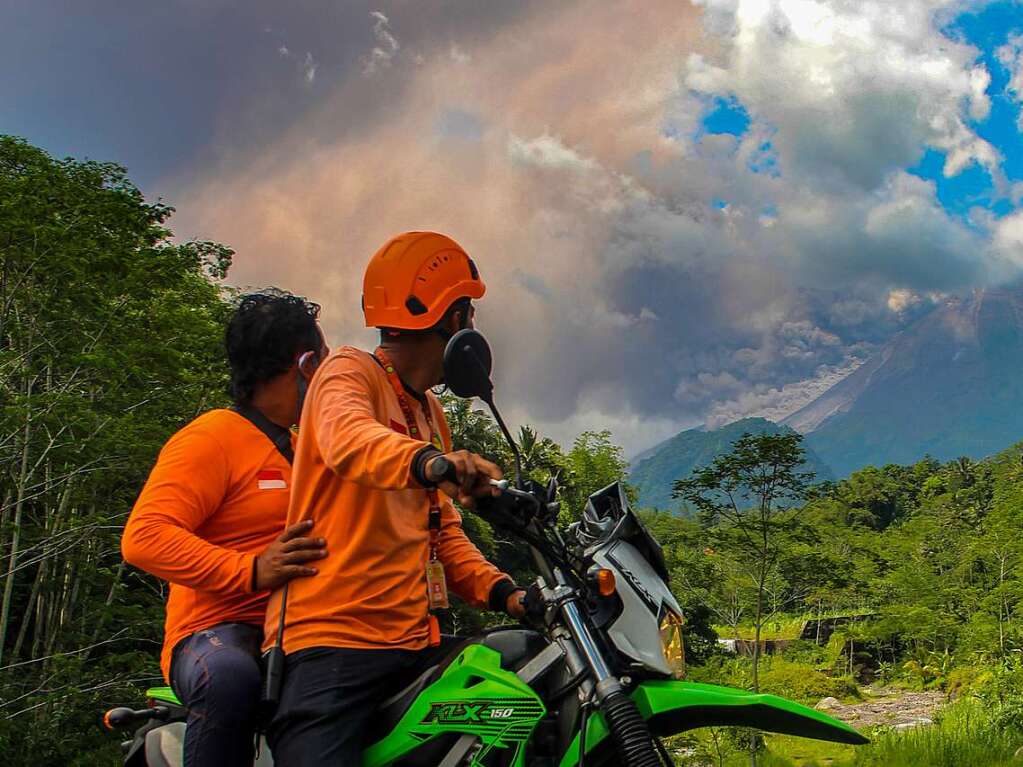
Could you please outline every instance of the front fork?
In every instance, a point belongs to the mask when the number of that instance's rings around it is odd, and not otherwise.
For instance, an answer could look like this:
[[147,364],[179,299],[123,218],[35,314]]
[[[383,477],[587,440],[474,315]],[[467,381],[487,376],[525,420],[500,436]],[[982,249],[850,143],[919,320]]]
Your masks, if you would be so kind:
[[582,685],[587,700],[594,691],[599,704],[610,693],[624,691],[621,683],[612,673],[601,651],[580,610],[578,592],[567,584],[560,570],[554,569],[554,576],[557,582],[555,587],[541,586],[546,603],[556,605],[563,623],[553,632],[565,652],[566,662],[573,677],[585,675]]
[[558,641],[565,653],[566,663],[572,678],[581,678],[580,693],[583,708],[579,765],[583,764],[585,757],[585,731],[587,726],[588,708],[591,704],[601,710],[624,765],[628,767],[660,767],[662,762],[653,739],[638,709],[619,680],[611,671],[580,609],[578,591],[570,586],[559,569],[555,568],[552,573],[555,583],[553,588],[540,581],[541,591],[547,604],[556,606],[562,621],[552,632],[552,636]]

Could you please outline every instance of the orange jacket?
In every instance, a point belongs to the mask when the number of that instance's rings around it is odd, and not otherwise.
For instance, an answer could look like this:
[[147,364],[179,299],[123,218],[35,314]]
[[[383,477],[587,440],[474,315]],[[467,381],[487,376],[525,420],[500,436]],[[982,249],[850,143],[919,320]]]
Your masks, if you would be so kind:
[[213,410],[199,417],[172,436],[163,448],[130,516],[120,543],[125,561],[170,582],[161,665],[165,678],[169,676],[171,653],[177,641],[195,632],[226,621],[262,625],[269,592],[252,592],[254,560],[284,529],[292,469],[267,437],[248,420],[231,410]]
[[[413,458],[427,443],[406,436],[406,422],[387,376],[371,354],[343,346],[322,363],[308,390],[297,444],[288,524],[312,518],[316,535],[326,538],[328,556],[317,563],[319,574],[290,581],[284,646],[287,653],[314,646],[365,648],[398,647],[418,650],[428,644],[428,610],[425,570],[428,559],[428,494],[411,476]],[[493,593],[508,593],[508,578],[485,559],[462,531],[460,515],[442,493],[442,523],[438,556],[443,563],[449,588],[468,602],[479,607],[488,606]],[[450,451],[451,435],[438,399],[427,393],[434,423],[440,429],[445,448]],[[266,619],[267,647],[275,640],[280,605],[280,591],[271,596]],[[409,395],[421,435],[430,434],[420,405]]]

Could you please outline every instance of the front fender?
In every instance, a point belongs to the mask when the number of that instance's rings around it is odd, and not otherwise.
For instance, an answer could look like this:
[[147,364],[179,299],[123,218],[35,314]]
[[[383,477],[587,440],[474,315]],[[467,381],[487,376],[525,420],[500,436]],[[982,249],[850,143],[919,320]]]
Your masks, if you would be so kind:
[[[631,695],[654,735],[665,736],[700,727],[713,726],[728,726],[747,727],[765,731],[849,744],[863,744],[870,741],[852,727],[812,708],[769,694],[759,694],[713,685],[670,680],[643,682]],[[589,718],[586,737],[586,751],[591,754],[609,735],[602,715],[596,714]],[[578,734],[560,762],[561,767],[574,767],[579,761],[579,738]]]

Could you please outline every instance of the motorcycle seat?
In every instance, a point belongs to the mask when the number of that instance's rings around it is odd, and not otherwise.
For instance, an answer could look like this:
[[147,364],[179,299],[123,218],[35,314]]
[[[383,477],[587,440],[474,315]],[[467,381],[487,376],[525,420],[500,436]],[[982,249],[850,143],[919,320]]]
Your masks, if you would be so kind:
[[516,672],[545,647],[547,641],[537,632],[519,628],[497,628],[457,643],[441,661],[427,669],[408,685],[397,693],[381,703],[374,716],[366,742],[374,743],[386,736],[398,723],[421,692],[439,677],[445,668],[470,644],[481,644],[501,654],[501,666],[504,670]]

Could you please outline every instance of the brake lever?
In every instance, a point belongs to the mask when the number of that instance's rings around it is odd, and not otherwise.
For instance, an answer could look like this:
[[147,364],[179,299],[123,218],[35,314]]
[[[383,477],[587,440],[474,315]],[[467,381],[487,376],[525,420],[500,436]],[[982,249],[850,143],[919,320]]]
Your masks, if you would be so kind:
[[490,485],[513,497],[528,501],[539,508],[542,504],[535,496],[528,492],[520,490],[512,486],[507,479],[497,480],[492,479],[488,481]]

